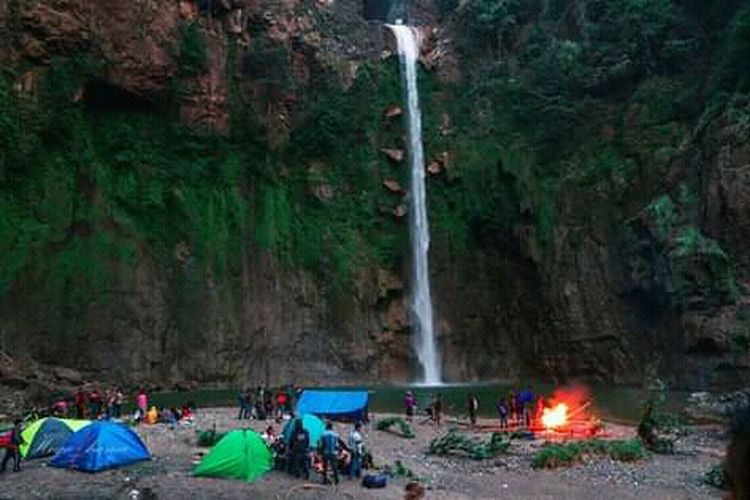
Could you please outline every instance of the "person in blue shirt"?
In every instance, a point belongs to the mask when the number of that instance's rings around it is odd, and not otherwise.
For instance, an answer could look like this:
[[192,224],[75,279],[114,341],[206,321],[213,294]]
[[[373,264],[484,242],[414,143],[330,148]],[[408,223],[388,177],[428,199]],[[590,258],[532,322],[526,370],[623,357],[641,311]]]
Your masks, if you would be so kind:
[[337,467],[337,463],[339,451],[339,435],[333,430],[333,426],[331,422],[327,422],[325,430],[320,439],[320,445],[323,462],[323,475],[322,480],[323,484],[328,484],[328,475],[329,469],[332,473],[334,484],[338,484],[339,480]]
[[531,419],[532,407],[535,400],[533,392],[530,386],[526,386],[528,387],[520,393],[519,401],[522,418],[521,420],[523,425],[528,428],[531,424]]

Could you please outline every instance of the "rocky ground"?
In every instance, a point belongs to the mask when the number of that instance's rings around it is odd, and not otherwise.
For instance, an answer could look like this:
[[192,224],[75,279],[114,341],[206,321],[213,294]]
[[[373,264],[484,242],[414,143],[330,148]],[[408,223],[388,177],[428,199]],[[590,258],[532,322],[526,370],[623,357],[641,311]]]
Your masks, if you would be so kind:
[[[679,441],[678,454],[671,456],[653,456],[639,463],[627,464],[600,458],[591,458],[574,467],[555,470],[533,470],[530,458],[543,441],[514,442],[508,453],[493,460],[479,461],[425,455],[429,440],[445,430],[428,425],[415,425],[417,437],[410,440],[376,430],[370,425],[366,430],[366,439],[374,453],[376,464],[380,466],[400,460],[422,479],[427,488],[427,498],[452,499],[473,498],[561,498],[598,499],[602,498],[697,499],[715,498],[719,492],[701,483],[702,475],[722,458],[724,444],[718,427],[700,427]],[[238,426],[235,409],[208,409],[198,413],[195,427],[182,427],[174,431],[162,425],[140,427],[138,431],[154,455],[154,461],[127,468],[95,474],[87,474],[45,467],[45,461],[28,461],[19,475],[7,473],[0,476],[0,498],[53,498],[57,499],[98,498],[350,498],[403,498],[405,481],[396,479],[384,490],[365,490],[357,482],[344,480],[339,487],[325,487],[315,482],[305,483],[278,472],[271,472],[254,484],[218,479],[194,478],[190,474],[194,463],[205,450],[196,447],[196,429],[230,429]],[[634,436],[634,428],[607,425],[607,435],[618,438]],[[260,431],[268,423],[251,421],[249,425]],[[346,432],[346,426],[338,425],[339,432]]]

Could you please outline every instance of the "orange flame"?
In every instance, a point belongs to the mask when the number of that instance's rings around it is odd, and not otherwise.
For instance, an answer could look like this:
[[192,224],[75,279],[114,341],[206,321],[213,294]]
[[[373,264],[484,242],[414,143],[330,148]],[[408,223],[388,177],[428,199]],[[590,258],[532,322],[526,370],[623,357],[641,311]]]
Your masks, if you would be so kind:
[[562,427],[568,423],[568,407],[565,403],[561,403],[552,408],[544,408],[542,418],[542,423],[548,430]]

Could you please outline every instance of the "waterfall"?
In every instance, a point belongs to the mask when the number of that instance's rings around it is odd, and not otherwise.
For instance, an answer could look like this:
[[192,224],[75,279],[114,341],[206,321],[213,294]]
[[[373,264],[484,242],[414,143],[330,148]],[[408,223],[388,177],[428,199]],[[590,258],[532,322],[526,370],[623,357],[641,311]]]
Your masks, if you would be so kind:
[[408,135],[408,150],[411,173],[410,200],[410,220],[412,255],[411,298],[412,326],[415,332],[414,345],[423,373],[422,382],[432,385],[441,383],[440,362],[435,339],[434,322],[429,277],[428,255],[430,242],[426,202],[425,170],[422,137],[421,114],[417,84],[417,65],[420,53],[419,32],[413,27],[398,24],[389,26],[396,38],[406,92]]

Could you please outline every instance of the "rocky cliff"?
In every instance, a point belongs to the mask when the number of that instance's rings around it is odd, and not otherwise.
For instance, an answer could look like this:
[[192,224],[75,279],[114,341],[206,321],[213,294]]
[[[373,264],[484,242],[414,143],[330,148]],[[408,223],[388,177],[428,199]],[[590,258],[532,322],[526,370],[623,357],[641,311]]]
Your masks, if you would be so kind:
[[[699,24],[691,7],[675,2],[694,32],[688,35],[663,18],[652,39],[629,39],[600,41],[616,13],[640,22],[639,11],[603,12],[599,1],[507,2],[508,13],[490,9],[487,2],[410,2],[387,9],[355,0],[253,0],[100,2],[0,0],[0,58],[3,68],[0,162],[2,180],[0,342],[15,357],[84,368],[95,378],[225,385],[265,381],[336,382],[409,380],[416,372],[409,336],[407,231],[403,199],[406,187],[398,73],[390,37],[377,18],[399,15],[424,25],[423,90],[433,241],[431,270],[445,372],[451,380],[542,378],[560,381],[575,378],[637,384],[658,376],[679,387],[745,385],[750,377],[747,240],[750,205],[747,95],[708,110],[712,58],[744,3],[736,2],[712,24]],[[705,62],[687,70],[669,64],[681,56],[681,42]],[[696,103],[672,102],[696,80]]]

